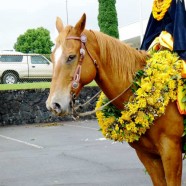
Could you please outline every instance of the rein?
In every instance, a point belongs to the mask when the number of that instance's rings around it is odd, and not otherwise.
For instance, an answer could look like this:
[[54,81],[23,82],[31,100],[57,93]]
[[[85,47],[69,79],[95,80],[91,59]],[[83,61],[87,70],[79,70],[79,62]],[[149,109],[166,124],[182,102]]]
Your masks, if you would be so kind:
[[[123,90],[120,94],[108,102],[97,109],[92,111],[88,111],[84,113],[78,113],[78,116],[81,117],[94,114],[95,113],[100,110],[101,110],[105,107],[111,103],[115,100],[117,99],[127,91],[132,85],[131,83],[127,88]],[[93,97],[93,98],[100,94],[102,92],[100,91],[96,94],[97,95]]]
[[[72,36],[67,37],[66,40],[78,40],[81,42],[80,55],[79,61],[74,74],[71,87],[73,88],[71,89],[77,89],[79,86],[80,79],[81,73],[81,71],[83,60],[85,56],[86,51],[96,67],[97,70],[98,66],[97,61],[93,58],[86,45],[87,39],[86,35],[81,35],[80,37]],[[113,102],[113,101],[117,99],[122,95],[130,88],[132,84],[131,84],[125,89],[117,96],[104,105],[97,109],[92,111],[90,111],[83,113],[77,113],[77,111],[80,107],[81,108],[87,104],[91,101],[101,93],[101,91],[99,91],[96,95],[91,98],[86,102],[83,104],[76,107],[74,107],[75,105],[75,99],[76,95],[71,90],[71,100],[72,116],[75,120],[80,117],[94,114],[96,111],[101,110],[109,104]]]

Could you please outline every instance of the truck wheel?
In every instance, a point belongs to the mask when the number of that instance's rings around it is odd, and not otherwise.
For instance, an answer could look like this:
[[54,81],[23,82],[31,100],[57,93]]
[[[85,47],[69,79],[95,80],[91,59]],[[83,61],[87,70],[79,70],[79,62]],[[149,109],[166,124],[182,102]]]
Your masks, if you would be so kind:
[[2,79],[2,83],[5,84],[16,84],[18,80],[17,74],[16,76],[14,73],[10,72],[5,74],[4,75]]

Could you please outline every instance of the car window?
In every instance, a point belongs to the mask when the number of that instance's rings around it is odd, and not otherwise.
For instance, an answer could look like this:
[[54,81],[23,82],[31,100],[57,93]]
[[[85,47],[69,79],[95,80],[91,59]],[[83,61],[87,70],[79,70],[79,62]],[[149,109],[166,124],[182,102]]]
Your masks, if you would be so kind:
[[34,64],[48,64],[49,62],[42,56],[31,56],[31,63]]
[[22,62],[23,56],[21,55],[1,55],[0,57],[0,61],[3,62]]

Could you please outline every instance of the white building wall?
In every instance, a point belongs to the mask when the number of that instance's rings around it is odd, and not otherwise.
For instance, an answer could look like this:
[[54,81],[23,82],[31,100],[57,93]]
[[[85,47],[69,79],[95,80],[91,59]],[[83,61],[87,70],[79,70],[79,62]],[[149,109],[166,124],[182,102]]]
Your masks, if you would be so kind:
[[119,39],[124,42],[129,43],[133,46],[134,44],[134,47],[140,47],[135,45],[137,44],[135,43],[139,43],[137,45],[141,44],[142,38],[140,38],[144,35],[146,28],[148,20],[149,19],[146,19],[141,22],[137,22],[121,28],[119,28],[119,34],[120,38]]

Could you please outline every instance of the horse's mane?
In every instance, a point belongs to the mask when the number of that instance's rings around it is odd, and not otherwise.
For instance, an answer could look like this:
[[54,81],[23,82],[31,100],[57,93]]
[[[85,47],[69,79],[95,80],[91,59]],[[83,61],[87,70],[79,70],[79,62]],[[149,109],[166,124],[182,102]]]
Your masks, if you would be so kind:
[[137,69],[142,69],[144,66],[146,62],[147,54],[145,51],[139,51],[129,45],[126,44],[118,40],[103,33],[97,31],[93,31],[96,37],[100,50],[100,57],[102,62],[109,63],[107,64],[111,67],[110,69],[116,72],[118,72],[118,77],[120,77],[123,79],[128,80],[131,82],[135,73]]

